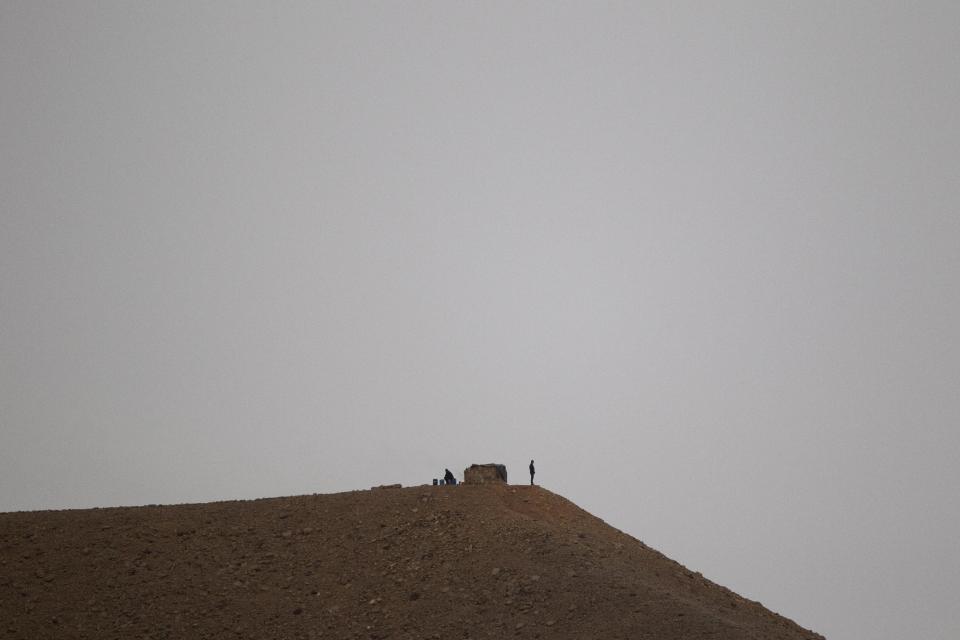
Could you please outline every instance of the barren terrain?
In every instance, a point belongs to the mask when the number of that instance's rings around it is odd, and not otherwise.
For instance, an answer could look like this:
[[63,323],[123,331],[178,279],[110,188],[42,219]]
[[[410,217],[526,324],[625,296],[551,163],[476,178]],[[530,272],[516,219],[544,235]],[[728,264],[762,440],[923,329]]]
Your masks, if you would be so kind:
[[353,638],[440,639],[493,638],[670,639],[679,638],[746,639],[814,639],[818,635],[710,581],[594,517],[562,497],[536,486],[480,486],[389,488],[333,494],[202,504],[0,514],[0,638]]

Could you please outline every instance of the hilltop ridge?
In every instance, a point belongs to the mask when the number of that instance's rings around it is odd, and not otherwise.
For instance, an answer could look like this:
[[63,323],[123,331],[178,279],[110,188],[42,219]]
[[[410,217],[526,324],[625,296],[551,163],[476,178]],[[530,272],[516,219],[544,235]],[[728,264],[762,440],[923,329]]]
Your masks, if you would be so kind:
[[818,639],[822,637],[693,572],[548,490],[538,487],[499,485],[425,486],[216,503],[0,514],[0,637],[15,638],[442,638],[613,638]]

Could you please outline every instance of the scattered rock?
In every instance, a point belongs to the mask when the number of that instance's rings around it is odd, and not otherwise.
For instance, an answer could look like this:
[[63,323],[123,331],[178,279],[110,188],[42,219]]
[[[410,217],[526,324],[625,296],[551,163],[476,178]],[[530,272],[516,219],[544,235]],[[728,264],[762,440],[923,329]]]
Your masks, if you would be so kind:
[[150,637],[268,637],[352,640],[505,637],[562,638],[633,638],[730,640],[747,636],[791,640],[821,640],[791,622],[738,597],[616,531],[545,490],[491,484],[446,491],[394,488],[329,495],[165,507],[0,514],[0,635],[11,638],[92,637]]

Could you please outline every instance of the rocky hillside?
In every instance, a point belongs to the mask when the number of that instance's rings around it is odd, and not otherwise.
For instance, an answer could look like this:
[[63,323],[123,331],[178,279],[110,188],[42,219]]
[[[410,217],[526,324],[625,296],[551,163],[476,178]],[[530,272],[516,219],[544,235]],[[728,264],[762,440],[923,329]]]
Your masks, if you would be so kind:
[[616,638],[809,639],[822,637],[707,580],[541,487],[481,486],[390,488],[334,494],[204,504],[0,514],[0,638],[338,638],[452,639],[483,638]]

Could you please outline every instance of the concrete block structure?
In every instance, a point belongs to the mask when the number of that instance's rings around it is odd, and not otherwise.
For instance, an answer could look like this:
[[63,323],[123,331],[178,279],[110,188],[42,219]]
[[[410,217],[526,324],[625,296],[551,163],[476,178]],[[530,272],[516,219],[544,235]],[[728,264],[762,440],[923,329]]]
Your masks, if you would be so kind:
[[507,471],[505,465],[501,464],[489,463],[491,464],[473,464],[464,470],[464,484],[476,484],[507,483]]

